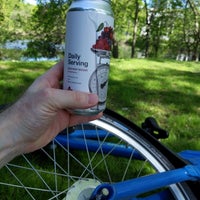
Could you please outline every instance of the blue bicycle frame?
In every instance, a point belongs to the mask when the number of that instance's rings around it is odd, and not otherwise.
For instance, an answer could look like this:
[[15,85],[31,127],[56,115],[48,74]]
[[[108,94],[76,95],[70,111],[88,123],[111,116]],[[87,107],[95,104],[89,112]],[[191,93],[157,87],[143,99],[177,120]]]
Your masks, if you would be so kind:
[[[111,184],[102,184],[97,187],[93,193],[90,200],[102,199],[103,200],[137,200],[136,196],[155,190],[172,184],[190,180],[192,181],[196,181],[200,180],[200,163],[197,165],[188,165],[182,168],[178,169],[147,176],[129,180],[117,183]],[[169,199],[169,196],[166,196],[166,193],[160,193],[143,199],[154,200],[159,198],[163,199],[163,195]],[[106,195],[104,191],[108,191],[106,193]]]
[[[180,153],[180,156],[186,160],[188,160],[191,164],[181,168],[151,175],[147,176],[124,181],[112,184],[102,184],[97,187],[94,191],[92,195],[90,200],[94,200],[98,199],[105,200],[141,200],[139,199],[148,200],[164,200],[171,199],[169,195],[173,195],[167,190],[162,191],[144,198],[137,198],[138,195],[158,189],[172,184],[190,180],[195,181],[200,180],[200,151],[185,151]],[[131,157],[135,159],[144,160],[144,158],[134,149],[125,145],[118,144],[110,142],[105,142],[101,144],[97,139],[101,138],[102,139],[106,137],[112,137],[112,135],[109,135],[106,131],[102,130],[98,130],[98,136],[96,135],[94,130],[84,130],[84,136],[82,130],[76,130],[72,133],[67,135],[58,135],[55,139],[55,141],[63,145],[73,149],[83,150],[83,151],[87,150],[95,152],[100,152],[109,153],[112,155],[124,157]],[[84,140],[85,137],[88,140]]]
[[99,141],[90,139],[84,140],[83,138],[79,137],[69,136],[68,138],[61,135],[58,135],[55,140],[61,144],[61,145],[66,146],[68,145],[69,148],[79,150],[83,150],[83,151],[87,150],[91,152],[98,152],[109,153],[110,155],[119,156],[126,158],[130,158],[130,156],[138,160],[144,160],[144,158],[134,149],[130,147],[125,146],[120,144],[120,145],[113,143],[109,142],[105,142],[101,144],[100,145]]

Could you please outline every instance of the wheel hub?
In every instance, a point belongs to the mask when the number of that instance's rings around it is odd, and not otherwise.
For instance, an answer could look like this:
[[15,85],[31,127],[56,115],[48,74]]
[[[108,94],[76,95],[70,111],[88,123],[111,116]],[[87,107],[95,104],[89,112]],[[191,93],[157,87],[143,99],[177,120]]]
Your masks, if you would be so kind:
[[67,193],[67,196],[62,200],[89,200],[92,194],[92,193],[97,186],[101,184],[100,182],[94,179],[83,179],[85,180],[80,180],[74,183],[71,187]]

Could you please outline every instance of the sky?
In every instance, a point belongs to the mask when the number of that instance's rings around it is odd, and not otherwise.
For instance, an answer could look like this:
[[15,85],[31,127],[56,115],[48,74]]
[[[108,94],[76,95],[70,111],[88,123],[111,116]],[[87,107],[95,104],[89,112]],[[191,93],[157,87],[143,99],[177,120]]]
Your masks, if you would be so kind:
[[25,2],[35,5],[36,5],[36,0],[25,0]]

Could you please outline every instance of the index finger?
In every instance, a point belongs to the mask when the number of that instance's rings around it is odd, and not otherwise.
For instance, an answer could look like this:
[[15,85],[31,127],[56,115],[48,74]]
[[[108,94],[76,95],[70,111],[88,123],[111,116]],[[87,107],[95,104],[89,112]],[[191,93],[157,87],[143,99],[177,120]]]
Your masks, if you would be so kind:
[[43,75],[43,77],[45,77],[48,81],[52,87],[53,87],[58,84],[58,81],[61,81],[63,78],[64,62],[63,60],[61,61],[56,64]]

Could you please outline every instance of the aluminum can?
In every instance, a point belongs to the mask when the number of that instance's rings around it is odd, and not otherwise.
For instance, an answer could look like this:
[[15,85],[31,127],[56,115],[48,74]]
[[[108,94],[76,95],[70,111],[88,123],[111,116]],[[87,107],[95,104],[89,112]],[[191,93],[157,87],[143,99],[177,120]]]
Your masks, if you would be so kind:
[[113,33],[114,19],[110,4],[110,0],[74,0],[69,8],[67,13],[66,24],[65,55],[64,60],[64,71],[63,88],[67,90],[87,92],[88,93],[94,93],[98,95],[99,99],[97,106],[87,109],[77,109],[71,111],[74,113],[80,115],[95,115],[104,110],[106,106],[106,101],[107,95],[110,61],[111,49],[113,37]]

